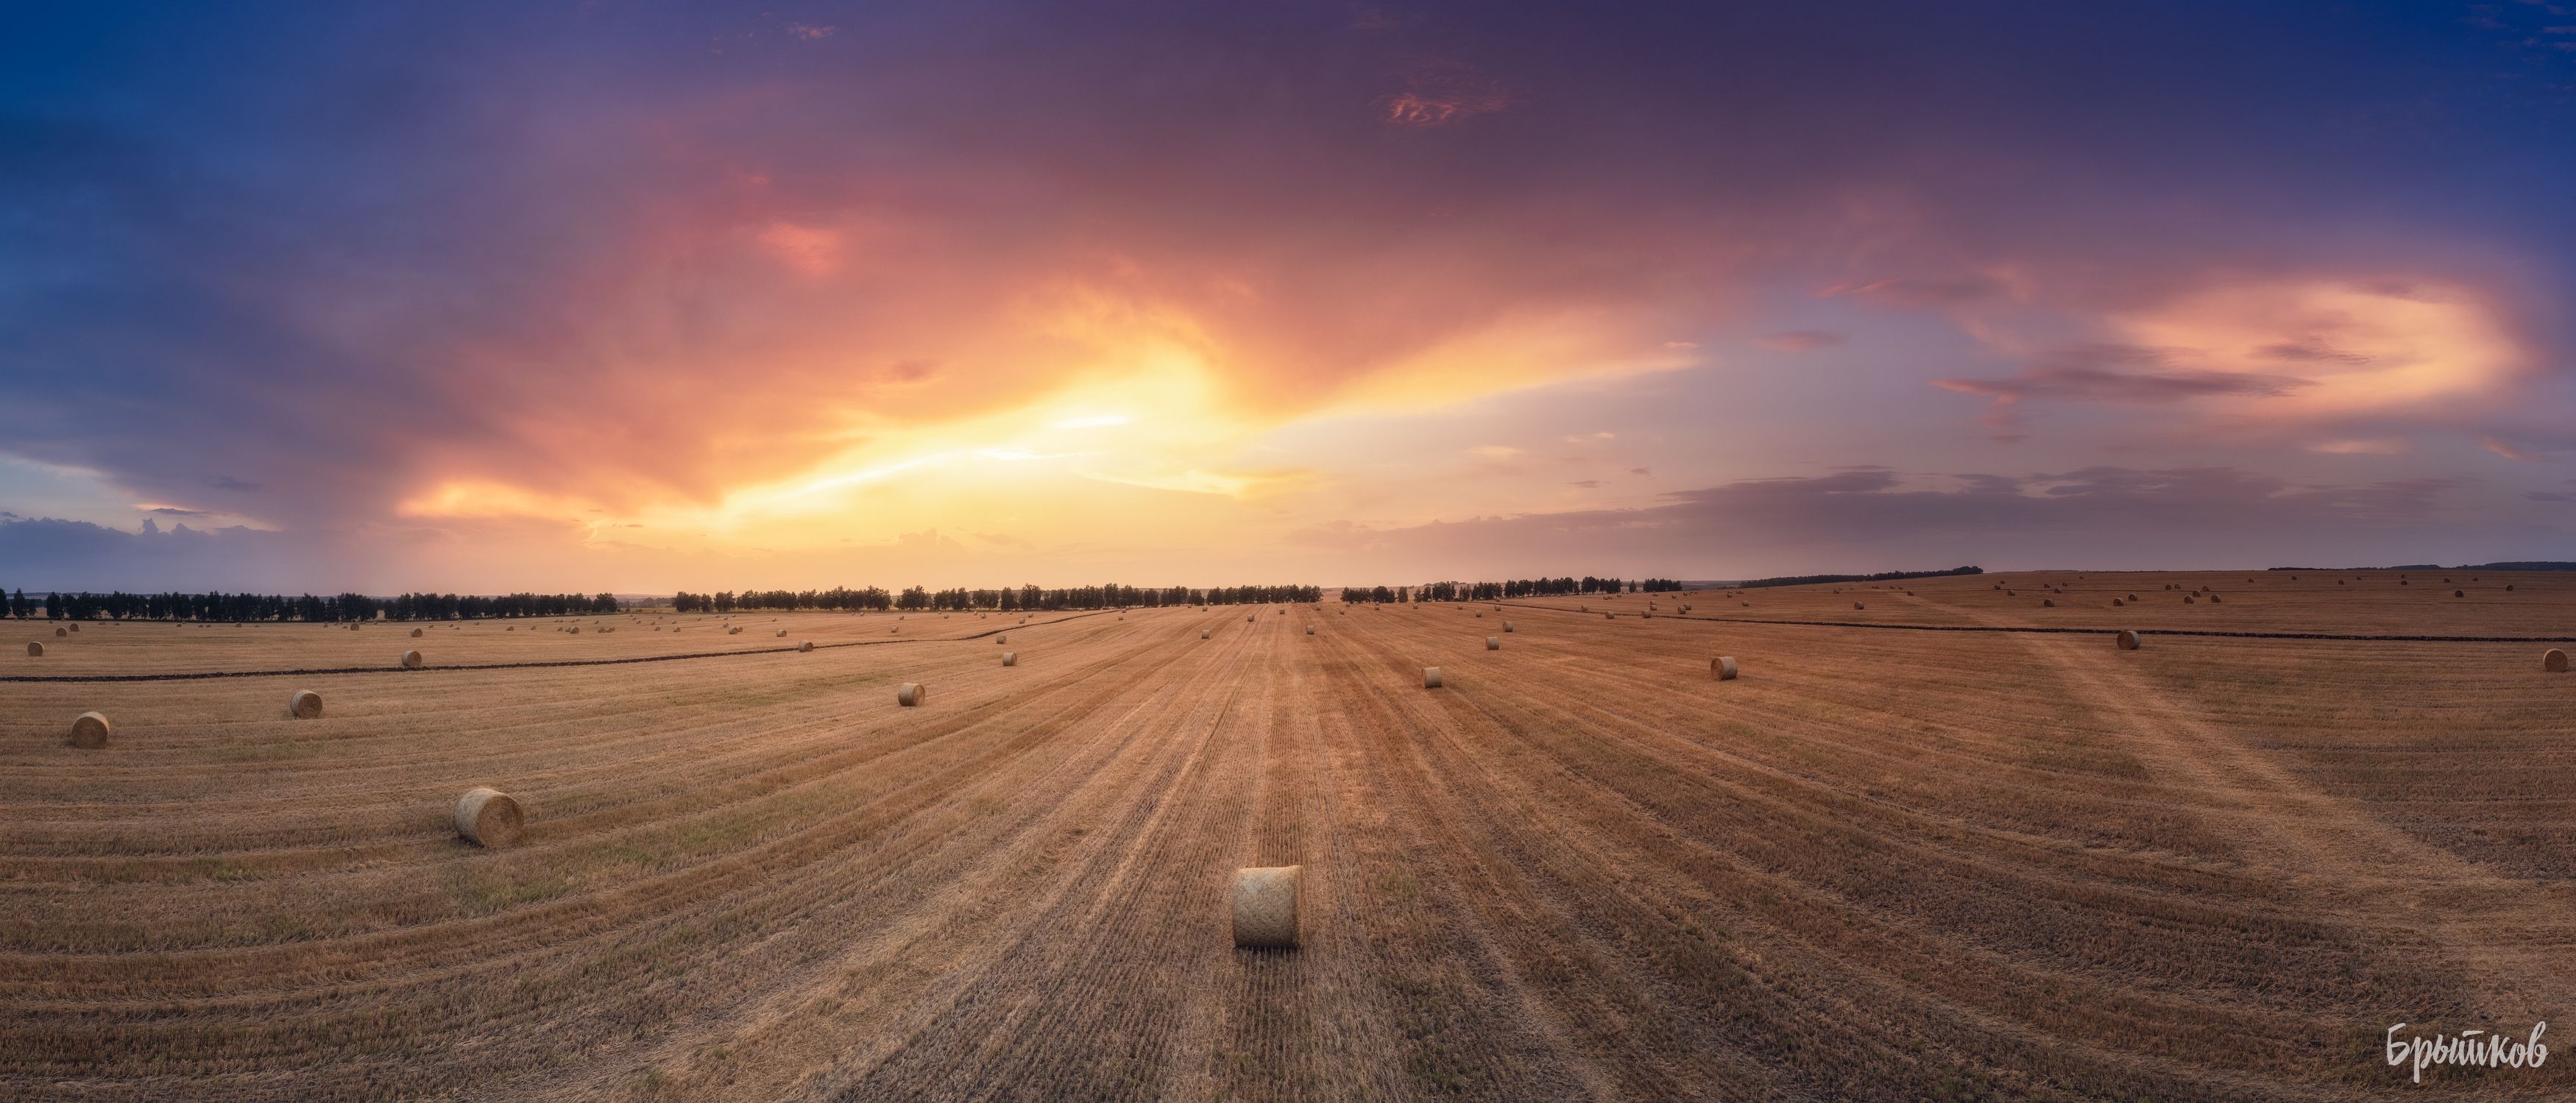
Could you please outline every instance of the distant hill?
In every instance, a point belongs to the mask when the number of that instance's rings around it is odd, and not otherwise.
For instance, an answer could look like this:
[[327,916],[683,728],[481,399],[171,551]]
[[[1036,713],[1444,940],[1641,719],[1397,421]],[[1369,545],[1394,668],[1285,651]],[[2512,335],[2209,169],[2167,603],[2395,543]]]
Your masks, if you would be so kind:
[[2271,567],[2267,571],[2386,570],[2412,571],[2455,570],[2531,571],[2576,571],[2576,561],[2501,561],[2478,564],[2465,564],[2447,568],[2437,564],[2408,564],[2380,567],[2352,567],[2332,568],[2310,567]]

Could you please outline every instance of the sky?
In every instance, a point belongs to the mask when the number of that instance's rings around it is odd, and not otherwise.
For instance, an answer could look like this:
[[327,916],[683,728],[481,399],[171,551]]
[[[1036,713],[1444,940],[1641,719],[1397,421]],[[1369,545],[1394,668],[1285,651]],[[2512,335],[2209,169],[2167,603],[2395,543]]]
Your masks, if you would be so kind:
[[1379,583],[1575,574],[1708,579],[1919,568],[2186,568],[2576,559],[2576,388],[2569,370],[2576,234],[2576,4],[2147,3],[1771,4],[904,3],[18,4],[0,13],[0,587],[637,592],[847,585]]

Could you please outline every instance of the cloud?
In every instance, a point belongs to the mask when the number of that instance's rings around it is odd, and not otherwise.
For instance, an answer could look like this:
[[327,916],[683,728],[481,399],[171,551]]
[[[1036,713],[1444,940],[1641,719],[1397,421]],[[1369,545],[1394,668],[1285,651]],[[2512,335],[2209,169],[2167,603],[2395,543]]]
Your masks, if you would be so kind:
[[1408,89],[1386,100],[1384,121],[1389,125],[1414,128],[1433,128],[1454,124],[1476,116],[1502,111],[1515,103],[1514,98],[1497,81],[1462,63],[1446,62],[1424,66],[1411,76]]
[[1753,343],[1760,347],[1782,352],[1801,353],[1844,344],[1848,338],[1843,334],[1812,330],[1792,330],[1766,333],[1753,339]]
[[1596,489],[1602,485],[1601,480],[1593,479],[1587,479],[1570,482],[1569,485],[1587,489]]
[[2477,542],[2450,528],[2466,479],[2402,478],[2355,484],[2308,485],[2231,467],[2148,469],[2095,466],[2060,473],[1908,477],[1885,467],[1857,467],[1820,476],[1750,479],[1664,495],[1665,505],[1492,517],[1370,531],[1367,543],[1421,570],[1480,573],[1538,570],[1541,563],[1603,563],[1606,570],[1683,570],[1696,577],[1733,577],[1818,570],[1879,569],[1942,560],[1998,567],[2235,565],[2267,558],[2333,557],[2358,535],[2440,540],[2445,547]]
[[1963,306],[1986,303],[2001,298],[2009,292],[2008,284],[1996,277],[1977,272],[1937,277],[1911,277],[1884,279],[1845,289],[1842,293],[1876,304],[1913,309]]
[[816,25],[801,23],[789,23],[786,28],[791,37],[807,41],[817,41],[831,37],[837,32],[837,27],[828,25]]

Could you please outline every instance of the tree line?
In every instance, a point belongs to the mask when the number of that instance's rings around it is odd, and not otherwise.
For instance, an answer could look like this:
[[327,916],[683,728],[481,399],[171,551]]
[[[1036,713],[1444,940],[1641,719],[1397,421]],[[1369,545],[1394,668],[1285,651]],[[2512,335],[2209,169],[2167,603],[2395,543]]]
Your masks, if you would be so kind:
[[1644,588],[1646,584],[1611,578],[1565,576],[1560,578],[1542,578],[1473,583],[1450,581],[1427,583],[1417,587],[1344,587],[1342,593],[1344,602],[1467,601],[1487,601],[1515,598],[1580,594],[1609,594]]
[[288,621],[324,622],[509,618],[614,613],[620,606],[613,594],[517,594],[493,596],[415,593],[386,598],[350,593],[332,596],[205,593],[48,593],[32,600],[22,589],[0,595],[0,604],[10,618],[59,620]]
[[918,585],[893,593],[878,587],[794,591],[753,590],[706,593],[679,592],[672,601],[677,612],[728,613],[737,611],[813,609],[831,611],[1022,611],[1248,604],[1315,603],[1321,601],[1321,587],[1290,585],[1253,585],[1199,589],[1178,586],[1160,589],[1111,584],[1054,589],[1028,585],[1016,588],[982,589],[957,588],[934,591]]

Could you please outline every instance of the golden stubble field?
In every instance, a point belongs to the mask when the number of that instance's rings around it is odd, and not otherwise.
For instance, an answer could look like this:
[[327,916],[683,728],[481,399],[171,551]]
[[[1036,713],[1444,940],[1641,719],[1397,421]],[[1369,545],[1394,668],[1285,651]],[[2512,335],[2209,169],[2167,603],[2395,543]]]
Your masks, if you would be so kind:
[[[2383,1031],[2508,1030],[2576,1017],[2576,676],[2542,672],[2539,644],[2250,639],[2158,634],[2186,630],[2432,635],[2576,636],[2576,575],[2237,573],[1996,576],[1716,593],[1405,607],[1277,607],[1018,616],[769,615],[593,618],[503,626],[88,626],[29,659],[11,638],[7,676],[367,669],[360,673],[0,684],[0,1097],[1212,1098],[2055,1099],[2566,1098],[2571,1058],[2538,1069],[2428,1070],[2420,1087],[2380,1060]],[[1235,950],[1225,892],[1237,866],[1306,866],[1302,949]],[[450,809],[477,784],[516,794],[531,816],[521,845],[488,851],[457,839]],[[2076,634],[1896,630],[1728,622],[1743,617],[2102,631]],[[96,708],[116,725],[105,749],[66,746],[71,718]],[[667,661],[468,670],[456,666],[701,654]],[[323,694],[321,719],[286,719],[291,691]],[[2115,627],[2149,630],[2142,650],[2114,650]],[[895,704],[904,681],[933,688],[923,708]],[[1740,659],[1740,680],[1711,680],[1716,655]]]

